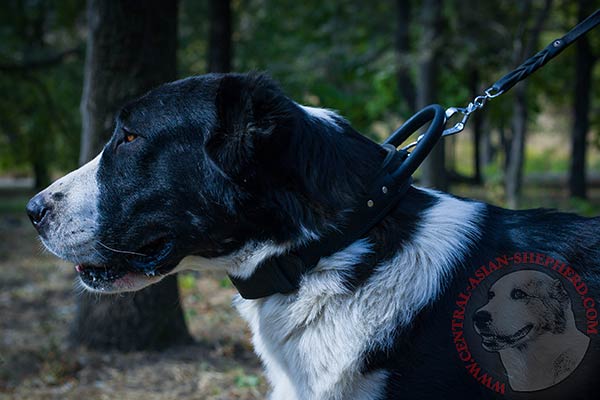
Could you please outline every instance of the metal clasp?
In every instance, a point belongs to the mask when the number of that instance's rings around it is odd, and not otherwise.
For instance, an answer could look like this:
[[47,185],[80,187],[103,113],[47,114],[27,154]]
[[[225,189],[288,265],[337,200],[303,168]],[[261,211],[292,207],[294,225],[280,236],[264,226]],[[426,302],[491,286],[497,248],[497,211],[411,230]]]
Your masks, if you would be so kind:
[[442,134],[442,137],[454,135],[463,131],[471,114],[477,110],[483,108],[488,100],[502,94],[501,92],[491,94],[491,88],[485,91],[485,95],[478,96],[464,108],[456,107],[450,107],[445,111],[447,123],[455,114],[460,113],[463,115],[460,121],[453,126],[444,130]]
[[487,98],[492,99],[499,96],[505,92],[502,90],[498,90],[494,93],[492,93],[496,90],[492,87],[489,88],[485,90],[485,94]]
[[455,114],[459,113],[463,114],[462,119],[451,127],[444,130],[441,137],[450,136],[456,134],[460,132],[464,129],[469,117],[470,113],[466,108],[450,107],[445,111],[447,123]]

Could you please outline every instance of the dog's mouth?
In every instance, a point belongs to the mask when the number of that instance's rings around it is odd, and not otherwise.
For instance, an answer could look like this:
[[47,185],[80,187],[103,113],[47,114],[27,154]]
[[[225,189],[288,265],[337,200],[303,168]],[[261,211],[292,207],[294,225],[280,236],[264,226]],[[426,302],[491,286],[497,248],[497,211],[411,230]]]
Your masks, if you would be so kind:
[[77,264],[75,268],[83,284],[91,289],[101,291],[116,291],[133,290],[132,282],[145,279],[160,278],[173,270],[177,264],[172,259],[174,245],[172,240],[168,237],[161,237],[147,243],[134,251],[128,252],[118,251],[116,259],[99,265],[87,264]]
[[533,324],[528,324],[511,335],[499,335],[488,332],[480,332],[482,339],[482,344],[486,349],[492,351],[496,351],[508,347],[512,347],[524,338],[530,333],[533,328]]

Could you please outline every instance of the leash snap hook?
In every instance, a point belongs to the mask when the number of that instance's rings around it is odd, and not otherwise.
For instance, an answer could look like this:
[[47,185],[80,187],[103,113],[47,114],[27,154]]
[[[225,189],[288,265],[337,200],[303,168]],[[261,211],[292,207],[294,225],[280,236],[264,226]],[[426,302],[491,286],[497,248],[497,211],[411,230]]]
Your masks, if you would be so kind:
[[444,129],[441,136],[444,137],[454,135],[461,132],[465,127],[470,115],[472,111],[469,111],[469,108],[473,107],[475,109],[474,103],[470,103],[468,108],[451,107],[445,110],[446,123],[452,119],[456,114],[462,114],[461,120],[454,124],[452,127]]
[[500,94],[500,93],[489,95],[487,90],[486,94],[475,97],[472,102],[469,103],[467,107],[451,107],[445,110],[446,123],[458,113],[462,114],[461,120],[456,123],[451,127],[444,130],[441,137],[444,137],[454,135],[463,131],[471,114],[476,111],[483,108],[486,104],[488,100]]

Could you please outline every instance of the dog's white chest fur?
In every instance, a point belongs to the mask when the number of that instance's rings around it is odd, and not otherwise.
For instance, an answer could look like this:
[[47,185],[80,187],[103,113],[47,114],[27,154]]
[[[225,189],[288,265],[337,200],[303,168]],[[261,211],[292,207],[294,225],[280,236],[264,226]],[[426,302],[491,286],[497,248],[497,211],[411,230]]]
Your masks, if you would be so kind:
[[271,398],[275,400],[286,399],[372,399],[382,391],[386,376],[385,372],[374,373],[366,376],[360,376],[358,360],[364,345],[364,334],[360,330],[348,329],[352,318],[348,314],[344,319],[341,315],[332,320],[333,313],[345,311],[341,305],[333,306],[323,305],[323,315],[311,315],[320,311],[311,309],[305,316],[306,322],[299,321],[301,311],[291,305],[287,305],[284,295],[262,301],[237,300],[237,308],[250,325],[253,335],[253,343],[266,368],[267,376],[273,388]]
[[370,350],[391,346],[394,331],[398,326],[407,325],[422,308],[438,297],[444,280],[478,234],[477,223],[482,215],[482,205],[435,194],[440,197],[439,203],[427,211],[422,223],[410,242],[389,261],[379,266],[367,282],[356,291],[350,292],[342,283],[343,274],[371,249],[367,242],[360,241],[321,261],[316,269],[305,277],[296,295],[276,295],[257,300],[247,300],[237,297],[234,303],[240,313],[250,326],[256,351],[264,363],[268,378],[273,387],[271,400],[378,399],[384,394],[387,372],[383,370],[362,374],[360,370],[365,353]]

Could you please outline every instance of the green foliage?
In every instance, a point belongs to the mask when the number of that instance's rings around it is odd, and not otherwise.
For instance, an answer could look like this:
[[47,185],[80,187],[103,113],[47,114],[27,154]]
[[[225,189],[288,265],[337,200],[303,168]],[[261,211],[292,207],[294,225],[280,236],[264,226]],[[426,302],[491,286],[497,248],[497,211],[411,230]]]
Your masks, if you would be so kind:
[[[268,0],[232,0],[234,20],[234,66],[236,71],[263,70],[274,76],[290,96],[301,103],[339,110],[361,132],[376,138],[374,131],[387,132],[411,115],[398,92],[397,71],[400,59],[394,47],[398,16],[395,2],[380,0],[368,2],[353,0],[316,1]],[[50,169],[66,170],[75,166],[79,149],[80,121],[79,104],[82,89],[83,53],[66,56],[59,62],[39,68],[27,68],[32,62],[50,58],[68,49],[83,46],[85,37],[84,2],[79,0],[8,0],[0,3],[0,89],[4,95],[0,97],[0,170],[31,174],[34,163],[46,165]],[[514,60],[514,42],[523,31],[525,21],[523,4],[508,0],[489,2],[471,2],[445,0],[443,10],[444,20],[437,94],[438,102],[445,106],[464,106],[471,99],[474,83],[483,89],[523,60]],[[568,49],[528,80],[529,120],[534,123],[539,112],[552,107],[563,115],[569,115],[572,102],[574,59],[573,49]],[[206,72],[209,21],[207,1],[181,0],[179,27],[179,75],[186,76]],[[576,2],[556,0],[539,41],[533,48],[534,52],[565,32],[576,23]],[[491,131],[502,126],[509,133],[513,99],[511,92],[491,102],[485,111]],[[417,45],[422,29],[419,22],[422,2],[414,0],[411,4],[410,39],[413,44],[407,59],[413,79],[418,76],[419,51]],[[592,102],[592,143],[600,148],[600,91],[594,90]],[[600,36],[588,35],[596,56],[600,56]],[[594,70],[594,87],[600,87],[600,67]],[[532,0],[532,11],[540,10],[543,0]]]
[[63,1],[36,1],[30,2],[11,0],[2,3],[0,10],[0,89],[4,95],[0,99],[0,171],[13,170],[28,170],[35,164],[46,170],[50,168],[69,169],[76,166],[80,128],[78,106],[81,93],[83,66],[81,51],[78,56],[76,51],[62,58],[56,56],[82,43],[79,20],[83,10],[82,2],[73,0]]
[[181,2],[179,15],[178,60],[178,68],[180,76],[198,75],[206,72],[207,66],[207,54],[208,32],[209,22],[207,17],[208,11],[208,1],[198,1],[188,0]]
[[234,286],[228,276],[219,281],[219,286],[222,288],[231,288]]
[[567,170],[569,161],[566,155],[559,155],[557,151],[549,151],[539,152],[531,148],[527,150],[524,168],[526,173],[537,173],[560,172]]
[[568,200],[570,201],[569,207],[572,211],[582,215],[593,217],[600,214],[600,207],[598,204],[594,204],[587,200],[575,197]]
[[259,386],[260,382],[260,377],[256,375],[252,374],[247,374],[243,371],[241,369],[235,377],[235,383],[236,387],[241,388],[250,388],[248,387],[254,388]]
[[196,285],[196,276],[192,273],[182,273],[178,274],[178,279],[179,287],[183,290],[191,290],[195,289]]
[[[322,106],[339,110],[361,130],[368,130],[374,121],[385,119],[390,110],[397,111],[399,102],[395,80],[395,57],[393,43],[394,28],[393,3],[383,1],[368,3],[346,0],[330,2],[278,0],[241,0],[233,3],[236,20],[234,36],[235,69],[239,71],[257,70],[268,72],[278,80],[292,98],[309,105]],[[205,72],[207,21],[200,19],[207,11],[194,1],[184,1],[181,34],[180,69],[183,75]],[[193,23],[193,29],[185,24]]]

